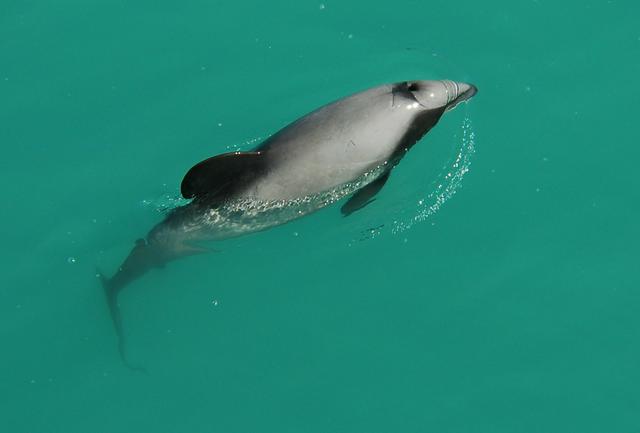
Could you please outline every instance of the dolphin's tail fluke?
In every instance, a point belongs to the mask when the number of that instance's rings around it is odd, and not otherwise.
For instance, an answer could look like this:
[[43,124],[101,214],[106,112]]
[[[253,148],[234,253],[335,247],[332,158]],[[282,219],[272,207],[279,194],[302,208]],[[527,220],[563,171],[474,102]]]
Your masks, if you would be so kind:
[[162,267],[169,261],[179,258],[209,251],[203,248],[186,245],[172,245],[169,249],[166,244],[150,243],[143,239],[138,239],[133,248],[116,273],[110,278],[106,278],[99,270],[97,274],[101,281],[106,296],[107,302],[118,340],[118,345],[121,358],[127,368],[137,371],[144,371],[144,369],[130,364],[127,359],[124,334],[118,300],[119,292],[130,283],[154,268]]
[[144,368],[131,364],[126,355],[125,338],[123,330],[121,315],[118,302],[118,294],[121,287],[115,287],[112,283],[114,279],[107,279],[98,269],[97,274],[102,284],[106,298],[109,310],[116,333],[118,341],[118,348],[121,360],[128,369],[139,372],[147,372]]
[[121,315],[118,300],[118,296],[121,290],[131,282],[143,275],[151,269],[163,265],[163,264],[158,258],[156,249],[148,245],[144,239],[139,239],[132,250],[118,270],[112,278],[107,278],[99,270],[97,274],[101,281],[106,297],[107,303],[118,340],[119,353],[124,365],[128,368],[135,371],[144,371],[142,367],[135,366],[128,362],[126,354],[126,347]]

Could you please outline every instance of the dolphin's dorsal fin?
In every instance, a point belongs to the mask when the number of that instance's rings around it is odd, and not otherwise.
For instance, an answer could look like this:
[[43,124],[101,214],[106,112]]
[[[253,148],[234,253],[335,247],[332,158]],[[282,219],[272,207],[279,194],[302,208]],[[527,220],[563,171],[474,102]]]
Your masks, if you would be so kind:
[[205,198],[217,201],[224,199],[256,178],[263,170],[263,152],[234,152],[223,154],[206,159],[193,166],[186,174],[181,183],[181,193],[184,198]]
[[348,216],[352,213],[363,208],[375,200],[374,196],[380,191],[387,181],[391,172],[388,171],[375,180],[354,193],[345,204],[341,207],[341,211],[344,216]]

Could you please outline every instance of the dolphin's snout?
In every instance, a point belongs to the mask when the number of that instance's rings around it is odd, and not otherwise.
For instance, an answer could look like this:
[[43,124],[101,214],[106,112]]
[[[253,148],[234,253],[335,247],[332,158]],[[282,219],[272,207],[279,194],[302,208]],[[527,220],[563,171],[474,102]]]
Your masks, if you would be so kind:
[[451,110],[461,103],[471,99],[477,92],[477,87],[470,83],[456,82],[448,80],[442,80],[447,96],[446,112],[447,111]]
[[458,86],[460,90],[460,94],[458,95],[459,99],[461,97],[465,99],[463,100],[468,100],[472,98],[476,94],[478,90],[476,86],[472,84],[468,83],[458,83]]

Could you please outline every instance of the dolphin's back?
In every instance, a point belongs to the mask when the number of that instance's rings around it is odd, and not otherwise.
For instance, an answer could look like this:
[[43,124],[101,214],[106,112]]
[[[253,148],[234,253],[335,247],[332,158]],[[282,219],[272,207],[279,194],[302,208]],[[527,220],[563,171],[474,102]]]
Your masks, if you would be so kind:
[[397,149],[412,118],[406,111],[393,106],[393,94],[390,85],[385,85],[347,97],[325,106],[303,117],[278,132],[261,144],[255,150],[264,153],[265,162],[269,169],[247,189],[243,191],[245,195],[260,199],[271,200],[292,199],[317,194],[354,180],[368,171],[388,161]]
[[213,157],[196,164],[186,175],[182,184],[182,195],[187,198],[203,197],[211,203],[234,199],[252,199],[262,201],[292,200],[317,195],[353,181],[379,167],[392,161],[400,148],[406,148],[409,141],[415,142],[416,137],[409,134],[419,111],[415,99],[408,99],[392,85],[384,85],[349,96],[324,106],[304,116],[276,133],[250,152],[234,152]]

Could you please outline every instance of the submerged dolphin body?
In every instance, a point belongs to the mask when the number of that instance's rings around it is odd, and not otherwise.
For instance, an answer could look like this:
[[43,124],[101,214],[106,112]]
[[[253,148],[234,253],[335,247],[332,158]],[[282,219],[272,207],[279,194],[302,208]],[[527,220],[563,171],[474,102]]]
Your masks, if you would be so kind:
[[126,365],[122,327],[117,298],[122,288],[148,271],[179,258],[208,251],[193,242],[225,239],[267,229],[310,213],[350,195],[350,199],[341,208],[345,216],[367,205],[388,180],[391,171],[409,149],[433,127],[444,113],[474,96],[477,91],[474,85],[443,80],[439,81],[409,81],[379,86],[341,99],[318,109],[292,123],[263,142],[252,151],[227,153],[209,158],[197,164],[188,171],[181,184],[181,194],[192,202],[171,211],[164,220],[152,228],[145,239],[139,239],[129,255],[112,278],[108,279],[101,276],[111,314],[119,340],[120,353]]

